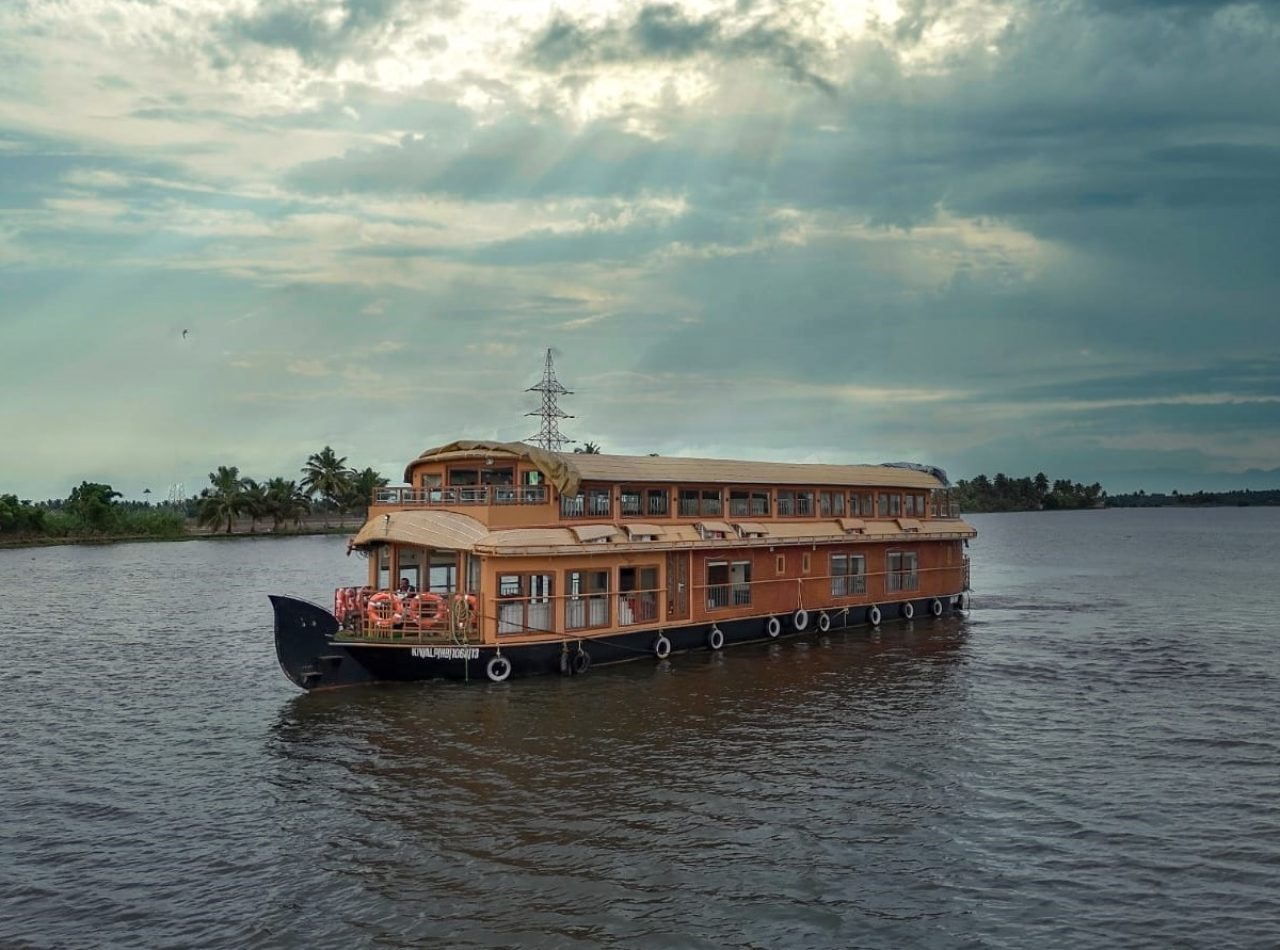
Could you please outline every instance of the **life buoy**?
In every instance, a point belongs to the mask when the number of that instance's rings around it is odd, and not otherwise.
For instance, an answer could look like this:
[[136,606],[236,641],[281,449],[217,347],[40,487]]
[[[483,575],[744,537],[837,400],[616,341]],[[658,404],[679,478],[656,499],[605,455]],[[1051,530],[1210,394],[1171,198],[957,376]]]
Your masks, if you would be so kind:
[[940,599],[934,598],[930,607],[932,615],[935,617],[941,617],[944,609],[942,601]]
[[821,612],[818,617],[817,622],[817,627],[820,632],[825,633],[830,630],[831,624],[830,618],[826,612]]
[[372,595],[368,600],[367,609],[367,616],[375,628],[386,629],[401,621],[403,616],[403,604],[397,596],[387,591],[382,591]]
[[490,659],[486,665],[486,673],[490,680],[496,683],[504,682],[510,675],[512,671],[512,664],[508,659],[500,655],[496,655]]
[[793,616],[793,626],[798,631],[802,631],[807,628],[809,617],[807,610],[800,607]]
[[573,656],[572,665],[572,672],[576,675],[584,674],[589,670],[591,663],[591,657],[585,650],[580,647],[577,653]]
[[717,651],[723,648],[724,644],[724,633],[717,627],[713,626],[707,636],[707,643],[710,650]]
[[653,642],[653,652],[657,658],[663,659],[669,656],[672,648],[670,640],[660,633]]
[[425,591],[417,596],[414,607],[420,621],[426,624],[443,624],[447,617],[445,601],[440,595]]
[[771,638],[776,638],[781,633],[781,623],[777,617],[770,616],[766,623],[766,633]]
[[879,626],[881,622],[881,612],[878,606],[872,605],[868,612],[868,621],[873,626]]
[[909,601],[902,604],[901,610],[901,614],[904,619],[909,620],[913,619],[914,615],[914,605]]

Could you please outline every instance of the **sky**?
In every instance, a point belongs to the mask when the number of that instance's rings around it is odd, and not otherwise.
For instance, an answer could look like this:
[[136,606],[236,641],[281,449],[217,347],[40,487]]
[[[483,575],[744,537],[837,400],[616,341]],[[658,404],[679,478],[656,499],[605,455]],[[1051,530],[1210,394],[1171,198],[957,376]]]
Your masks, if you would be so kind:
[[554,347],[567,435],[611,452],[852,463],[910,460],[941,466],[954,478],[1044,473],[1125,492],[1278,487],[1280,472],[1280,3],[1203,0],[698,0],[686,3],[406,0],[3,0],[0,28],[0,491],[36,499],[63,497],[82,480],[107,482],[129,498],[198,492],[218,464],[256,478],[291,477],[324,445],[399,482],[406,462],[425,448],[461,438],[516,440],[534,435],[543,354]]

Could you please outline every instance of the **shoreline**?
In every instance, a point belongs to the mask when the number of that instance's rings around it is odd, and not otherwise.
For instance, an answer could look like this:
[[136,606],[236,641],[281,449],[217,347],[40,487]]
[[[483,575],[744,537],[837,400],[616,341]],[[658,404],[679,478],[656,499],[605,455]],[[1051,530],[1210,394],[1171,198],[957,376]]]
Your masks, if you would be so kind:
[[326,528],[322,526],[294,531],[273,532],[268,531],[224,533],[190,532],[175,536],[133,535],[99,535],[59,537],[37,536],[17,538],[0,538],[0,550],[72,545],[100,545],[145,542],[155,543],[212,540],[225,540],[274,538],[281,539],[323,535],[352,535],[359,530],[339,525]]

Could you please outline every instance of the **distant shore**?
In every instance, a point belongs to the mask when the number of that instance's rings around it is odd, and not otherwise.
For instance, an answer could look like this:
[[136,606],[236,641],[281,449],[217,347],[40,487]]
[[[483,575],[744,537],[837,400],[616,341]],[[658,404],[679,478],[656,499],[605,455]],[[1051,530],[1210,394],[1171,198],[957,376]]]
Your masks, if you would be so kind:
[[327,520],[322,516],[310,516],[297,526],[291,526],[276,532],[269,527],[254,529],[250,521],[233,522],[231,534],[226,533],[224,526],[219,530],[199,526],[193,521],[189,521],[183,534],[165,536],[109,533],[68,536],[35,535],[6,537],[0,535],[0,549],[29,548],[68,545],[94,545],[143,542],[182,542],[198,540],[208,540],[277,538],[281,539],[320,535],[349,535],[355,533],[364,522],[363,516],[359,518],[330,516]]

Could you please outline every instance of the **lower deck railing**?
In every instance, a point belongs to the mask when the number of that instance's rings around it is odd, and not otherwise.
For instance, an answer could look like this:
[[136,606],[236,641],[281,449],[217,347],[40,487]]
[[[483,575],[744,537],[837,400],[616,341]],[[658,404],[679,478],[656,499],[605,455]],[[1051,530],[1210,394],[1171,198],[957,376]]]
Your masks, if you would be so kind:
[[480,640],[480,626],[477,599],[473,594],[423,592],[404,595],[393,591],[351,587],[336,589],[334,613],[344,634],[364,639],[439,641],[459,643]]
[[699,622],[791,612],[799,608],[833,611],[907,597],[947,596],[969,588],[969,564],[967,558],[962,565],[891,572],[827,575],[690,585],[680,593],[691,601],[680,607],[666,589],[499,598],[490,615],[482,615],[476,595],[428,592],[402,597],[394,592],[362,588],[340,588],[335,594],[335,612],[344,635],[362,639],[425,642],[477,643],[496,634],[499,639],[525,635],[581,636],[637,626]]

